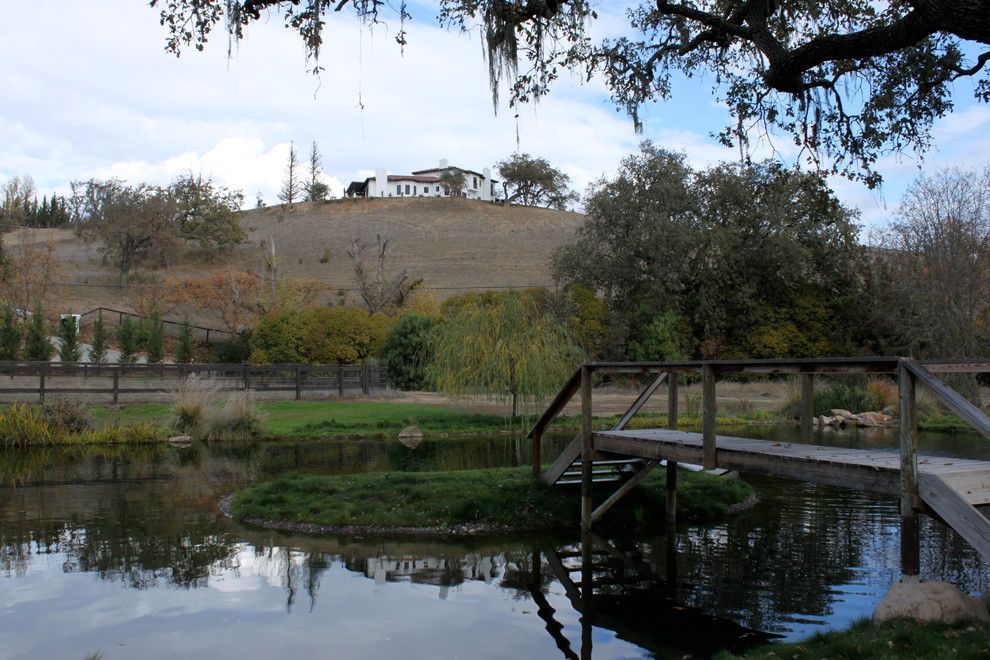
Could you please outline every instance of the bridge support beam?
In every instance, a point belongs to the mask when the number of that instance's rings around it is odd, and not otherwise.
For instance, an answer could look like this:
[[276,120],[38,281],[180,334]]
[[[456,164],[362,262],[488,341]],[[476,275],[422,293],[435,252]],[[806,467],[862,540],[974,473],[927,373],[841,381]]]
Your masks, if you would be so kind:
[[703,468],[707,470],[717,468],[715,424],[716,420],[716,381],[714,369],[706,363],[702,366],[703,410]]
[[802,373],[800,377],[801,381],[800,435],[802,442],[810,443],[812,437],[812,433],[814,413],[814,375],[811,373]]
[[587,366],[581,366],[581,390],[582,428],[581,475],[581,503],[582,529],[587,532],[591,530],[593,518],[592,485],[593,456],[592,433],[592,370]]
[[920,570],[920,540],[918,515],[920,504],[918,485],[916,394],[916,377],[901,360],[898,367],[900,471],[900,511],[902,519],[901,532],[901,552],[902,580],[916,580]]

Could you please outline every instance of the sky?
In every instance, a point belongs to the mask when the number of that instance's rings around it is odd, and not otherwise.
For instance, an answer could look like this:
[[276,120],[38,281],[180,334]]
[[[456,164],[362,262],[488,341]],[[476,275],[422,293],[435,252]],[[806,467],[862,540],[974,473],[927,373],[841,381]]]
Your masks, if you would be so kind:
[[[345,12],[329,17],[319,78],[309,73],[302,42],[275,17],[252,25],[228,58],[227,35],[216,32],[203,53],[187,48],[179,59],[164,50],[166,30],[158,23],[158,12],[141,0],[103,0],[85,3],[43,0],[28,3],[0,0],[6,19],[0,23],[0,55],[7,64],[0,72],[0,182],[17,175],[31,174],[42,193],[67,193],[70,180],[117,177],[133,182],[165,183],[186,172],[201,173],[244,193],[249,207],[259,195],[274,204],[292,141],[304,158],[314,140],[318,143],[330,189],[338,195],[348,182],[369,176],[379,166],[398,174],[435,166],[441,158],[473,170],[491,167],[517,150],[544,157],[571,177],[574,188],[582,193],[598,177],[614,175],[622,157],[636,151],[643,138],[686,154],[692,166],[703,167],[738,156],[712,138],[728,118],[703,79],[676,83],[672,100],[645,109],[643,132],[637,135],[629,118],[612,106],[602,83],[563,73],[547,99],[517,109],[493,106],[479,35],[447,31],[435,24],[436,5],[414,6],[405,50],[395,44],[395,23],[366,27]],[[956,112],[936,124],[934,149],[921,164],[912,157],[886,158],[879,165],[886,182],[880,193],[840,178],[830,180],[841,201],[860,211],[863,225],[881,224],[890,220],[903,190],[920,171],[949,165],[981,167],[990,161],[990,107],[973,103],[967,84],[959,83]],[[623,25],[617,2],[600,3],[599,30]],[[790,147],[785,137],[774,145],[786,155]]]

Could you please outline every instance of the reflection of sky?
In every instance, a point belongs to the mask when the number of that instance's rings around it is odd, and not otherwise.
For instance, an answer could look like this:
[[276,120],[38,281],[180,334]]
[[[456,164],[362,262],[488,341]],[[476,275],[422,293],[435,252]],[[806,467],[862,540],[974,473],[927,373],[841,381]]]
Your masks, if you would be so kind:
[[[286,613],[285,565],[256,555],[252,546],[242,545],[237,552],[238,570],[228,570],[209,579],[209,587],[194,589],[167,588],[135,589],[85,573],[63,573],[64,555],[33,555],[24,578],[2,581],[0,656],[77,657],[99,650],[106,658],[243,657],[401,657],[406,658],[553,657],[559,654],[530,600],[513,598],[513,593],[479,581],[467,581],[448,590],[446,600],[438,598],[438,587],[407,582],[379,584],[335,562],[321,577],[319,594],[313,609],[298,607]],[[640,657],[643,652],[604,629],[595,634],[595,657]],[[581,625],[556,584],[548,595],[567,636],[579,644]]]

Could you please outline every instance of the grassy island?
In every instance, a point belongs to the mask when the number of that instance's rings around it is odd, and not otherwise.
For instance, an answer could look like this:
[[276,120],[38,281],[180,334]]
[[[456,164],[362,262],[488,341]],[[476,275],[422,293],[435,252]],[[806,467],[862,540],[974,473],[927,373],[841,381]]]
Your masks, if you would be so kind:
[[800,643],[772,644],[755,648],[740,656],[725,653],[715,656],[720,660],[729,660],[735,658],[792,658],[800,660],[828,659],[839,660],[858,660],[862,658],[908,658],[922,660],[951,659],[959,660],[970,659],[974,660],[990,657],[990,626],[975,622],[952,625],[940,624],[921,624],[911,621],[890,622],[876,627],[868,620],[862,620],[852,625],[848,630],[820,633]]
[[[231,512],[236,518],[253,522],[307,523],[334,528],[454,528],[466,526],[503,530],[542,531],[576,528],[580,519],[580,499],[576,493],[550,487],[533,478],[528,468],[499,468],[493,469],[438,472],[400,472],[326,476],[291,474],[238,491],[231,500]],[[683,471],[679,476],[678,505],[680,520],[712,520],[722,516],[733,507],[745,503],[752,495],[752,487],[739,480]],[[642,530],[664,525],[664,470],[659,467],[607,514],[602,525]],[[608,494],[604,491],[595,495],[599,502]]]

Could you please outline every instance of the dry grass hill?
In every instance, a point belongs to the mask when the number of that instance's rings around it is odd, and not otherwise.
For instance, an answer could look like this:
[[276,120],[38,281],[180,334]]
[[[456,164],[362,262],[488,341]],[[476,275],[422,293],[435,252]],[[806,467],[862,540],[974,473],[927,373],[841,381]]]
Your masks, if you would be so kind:
[[[323,203],[300,203],[289,209],[279,206],[245,211],[241,217],[248,241],[221,258],[184,258],[170,268],[145,271],[158,278],[201,276],[226,267],[261,273],[263,269],[261,242],[274,236],[281,267],[290,277],[317,278],[355,303],[353,265],[347,254],[355,237],[374,247],[378,233],[389,240],[387,270],[393,272],[405,269],[412,278],[422,279],[426,288],[434,289],[440,299],[468,290],[550,285],[549,256],[555,248],[572,240],[583,218],[581,214],[518,206],[510,207],[467,199],[387,198],[335,200]],[[63,267],[68,310],[84,311],[98,305],[127,308],[127,294],[118,287],[116,273],[102,262],[96,245],[84,243],[69,230],[38,229],[5,234],[4,243],[12,247],[22,241],[54,240]]]

